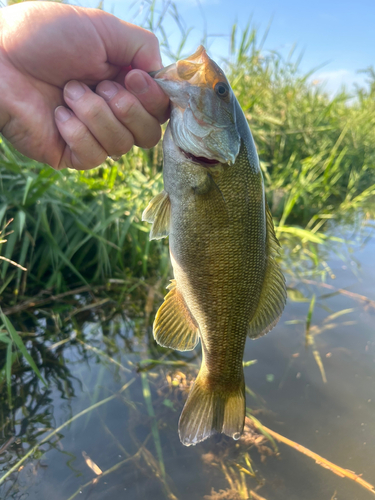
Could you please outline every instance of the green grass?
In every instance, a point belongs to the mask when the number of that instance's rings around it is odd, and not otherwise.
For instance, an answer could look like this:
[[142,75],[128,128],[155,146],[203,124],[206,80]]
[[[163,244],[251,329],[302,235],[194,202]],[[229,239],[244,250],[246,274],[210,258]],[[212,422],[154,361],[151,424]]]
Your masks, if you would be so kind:
[[[332,245],[341,241],[330,230],[330,221],[364,210],[375,194],[375,76],[373,68],[366,71],[369,79],[367,88],[358,88],[350,94],[344,90],[335,97],[330,96],[307,74],[300,74],[299,60],[292,51],[287,60],[275,52],[264,52],[263,47],[266,34],[259,41],[257,32],[249,25],[241,34],[236,26],[232,27],[228,59],[221,62],[248,120],[258,148],[268,200],[275,218],[276,230],[283,249],[281,263],[286,274],[302,276],[320,275],[323,280],[332,274],[326,261]],[[10,220],[14,219],[0,241],[0,305],[13,306],[44,291],[58,295],[78,287],[104,285],[111,279],[137,287],[143,279],[162,285],[170,272],[167,241],[149,241],[149,225],[141,222],[141,214],[150,199],[162,189],[162,160],[161,145],[147,152],[136,147],[118,162],[110,160],[100,168],[87,172],[57,171],[21,156],[0,136],[0,227],[3,231]],[[174,3],[149,1],[144,11],[143,25],[158,34],[164,53],[171,59],[183,58],[190,30],[184,26]],[[4,374],[9,384],[17,343],[7,327],[1,334],[7,350]],[[178,47],[170,47],[165,27],[171,19],[182,33]],[[7,326],[5,315],[2,322]]]
[[[84,342],[82,319],[86,313],[110,323],[115,314],[122,314],[126,320],[125,324],[139,336],[139,344],[144,345],[155,293],[162,297],[162,288],[170,273],[167,241],[149,241],[149,225],[141,222],[141,214],[150,199],[162,189],[162,162],[161,145],[148,152],[135,148],[118,162],[109,161],[101,167],[90,172],[56,171],[19,155],[0,136],[0,301],[4,313],[0,310],[0,381],[5,411],[1,415],[15,415],[18,410],[27,408],[26,399],[39,401],[39,379],[62,390],[64,398],[74,394],[74,381],[61,349],[74,343],[117,369],[123,377],[131,370],[141,373],[142,399],[136,404],[126,398],[136,414],[143,405],[150,433],[143,444],[135,440],[136,453],[132,455],[121,448],[125,458],[103,472],[103,477],[132,460],[142,460],[146,469],[157,477],[167,497],[172,498],[164,461],[167,455],[162,447],[166,432],[166,412],[175,412],[181,405],[180,397],[160,390],[165,387],[165,370],[188,369],[195,374],[194,359],[159,350],[151,340],[146,359],[142,355],[137,363],[121,364],[120,349],[107,333],[103,333],[101,350]],[[282,245],[281,265],[288,276],[308,279],[313,276],[323,279],[333,275],[327,263],[331,251],[343,242],[334,234],[332,221],[349,218],[368,209],[375,192],[375,72],[368,69],[368,87],[331,97],[309,76],[299,73],[298,58],[292,52],[286,60],[277,53],[263,51],[264,36],[258,40],[258,33],[249,26],[241,33],[235,25],[231,32],[230,54],[222,63],[248,120],[259,151],[268,200],[275,218],[277,233]],[[174,3],[149,1],[143,13],[145,26],[158,34],[164,52],[171,59],[183,58],[190,29],[183,24]],[[37,456],[43,446],[74,422],[125,395],[135,379],[131,379],[115,394],[99,399],[102,380],[100,375],[90,405],[41,438],[31,438],[29,451],[17,458],[0,480],[0,484],[18,470],[28,458]],[[324,382],[327,378],[315,336],[335,325],[333,320],[354,310],[345,309],[329,315],[320,327],[314,324],[313,313],[320,297],[305,298],[296,288],[289,292],[290,299],[310,303],[305,324],[306,338]],[[244,454],[228,463],[220,462],[224,477],[243,498],[248,498],[244,474],[253,475],[250,457]],[[182,38],[178,47],[169,47],[165,19],[172,19],[180,30]],[[26,412],[34,423],[36,437],[40,424],[31,406]],[[339,291],[370,305],[370,300],[347,290]],[[95,479],[80,487],[70,498],[77,498],[83,489],[93,486]],[[28,308],[33,299],[40,306],[36,317]],[[42,338],[28,330],[39,331],[44,319],[47,323]],[[132,313],[124,307],[128,296]],[[247,386],[246,391],[255,399],[257,395]],[[108,329],[120,340],[119,331]],[[253,364],[255,360],[245,362],[244,367]],[[48,300],[54,301],[54,307],[49,308]],[[20,315],[13,316],[19,306]],[[290,324],[303,321],[291,319]]]
[[0,271],[1,283],[13,292],[14,297],[45,288],[60,292],[76,284],[101,282],[109,277],[139,276],[152,275],[158,269],[164,270],[166,259],[160,264],[160,257],[165,250],[165,243],[149,242],[148,227],[139,220],[145,204],[161,189],[161,167],[157,149],[151,153],[135,149],[119,162],[112,162],[94,171],[86,173],[64,171],[56,172],[50,168],[20,157],[4,141],[0,145],[0,171],[2,188],[0,194],[0,224],[5,224],[11,216],[14,220],[9,227],[12,231],[0,250],[5,259],[10,259],[27,268],[27,273],[15,267],[8,260],[3,262]]
[[[329,242],[330,234],[324,231],[327,222],[351,211],[362,209],[375,192],[375,83],[373,70],[368,70],[369,84],[366,89],[358,89],[350,95],[344,91],[332,98],[315,82],[298,71],[298,60],[292,52],[285,61],[277,52],[263,52],[264,37],[258,43],[258,33],[249,26],[241,34],[235,25],[232,29],[230,55],[223,63],[234,90],[247,117],[257,145],[265,180],[267,197],[278,226],[277,232],[284,248],[293,248],[293,261],[310,261],[310,271],[324,273],[328,270],[321,264],[321,247]],[[148,242],[149,225],[141,223],[141,214],[151,197],[162,189],[162,169],[161,146],[147,152],[135,148],[118,162],[110,162],[91,172],[56,172],[48,167],[22,157],[4,141],[0,145],[0,223],[3,227],[10,218],[14,218],[7,243],[0,244],[0,255],[27,268],[27,272],[15,267],[8,261],[2,261],[0,271],[0,293],[12,292],[14,301],[20,295],[30,295],[45,288],[58,293],[81,284],[104,282],[109,278],[165,276],[168,272],[168,261],[165,242]],[[174,5],[150,3],[143,23],[159,35],[163,49],[171,57],[183,57],[189,30],[185,28]],[[165,15],[164,8],[181,30],[181,44],[172,51],[164,30]],[[285,262],[291,256],[286,251]]]
[[279,219],[281,224],[287,223],[308,224],[313,216],[332,214],[333,209],[339,210],[343,203],[346,207],[358,204],[356,198],[365,192],[369,196],[375,192],[375,89],[373,72],[369,71],[369,89],[358,89],[350,94],[344,90],[335,97],[328,96],[317,82],[311,81],[309,74],[303,76],[298,69],[298,59],[294,63],[293,51],[286,60],[276,53],[263,54],[254,31],[245,31],[237,44],[235,26],[232,35],[232,54],[229,60],[229,78],[247,117],[257,145],[265,178],[269,200],[274,213]]

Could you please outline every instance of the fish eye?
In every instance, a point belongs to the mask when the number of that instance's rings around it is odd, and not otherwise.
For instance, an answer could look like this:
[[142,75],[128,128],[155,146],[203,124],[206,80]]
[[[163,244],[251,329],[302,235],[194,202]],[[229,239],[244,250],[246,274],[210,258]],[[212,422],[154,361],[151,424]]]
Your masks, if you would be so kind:
[[229,92],[229,86],[224,82],[218,82],[215,86],[214,88],[215,92],[219,97],[224,98],[228,96]]

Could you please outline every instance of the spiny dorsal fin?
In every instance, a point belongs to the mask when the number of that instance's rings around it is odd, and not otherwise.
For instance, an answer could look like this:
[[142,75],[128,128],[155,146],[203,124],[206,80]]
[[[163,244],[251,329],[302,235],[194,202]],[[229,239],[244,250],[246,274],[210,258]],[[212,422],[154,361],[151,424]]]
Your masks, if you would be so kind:
[[142,215],[142,220],[152,223],[152,227],[149,235],[150,240],[155,239],[160,239],[168,236],[170,224],[170,199],[168,194],[164,190],[154,197],[149,203]]
[[278,255],[279,243],[275,234],[271,211],[266,203],[265,212],[266,210],[266,224],[267,230],[266,241],[267,263],[266,271],[258,306],[256,311],[248,327],[248,334],[250,338],[254,339],[267,333],[276,325],[281,315],[286,303],[286,290],[285,279],[278,264],[274,258]]
[[154,338],[162,346],[182,351],[193,350],[197,344],[199,339],[199,331],[197,323],[191,314],[182,295],[178,289],[175,280],[171,280],[171,284],[167,287],[170,291],[166,296],[156,315],[153,327]]

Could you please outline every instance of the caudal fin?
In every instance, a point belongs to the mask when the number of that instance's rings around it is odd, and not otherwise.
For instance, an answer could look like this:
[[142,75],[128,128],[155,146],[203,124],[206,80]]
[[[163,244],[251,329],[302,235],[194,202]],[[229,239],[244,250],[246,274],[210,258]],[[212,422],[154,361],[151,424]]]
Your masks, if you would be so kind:
[[244,380],[240,381],[237,388],[227,391],[221,386],[212,388],[206,382],[205,375],[200,372],[190,393],[182,412],[179,422],[179,434],[181,442],[187,446],[194,445],[206,439],[216,432],[225,434],[237,440],[243,431],[245,414],[245,391]]

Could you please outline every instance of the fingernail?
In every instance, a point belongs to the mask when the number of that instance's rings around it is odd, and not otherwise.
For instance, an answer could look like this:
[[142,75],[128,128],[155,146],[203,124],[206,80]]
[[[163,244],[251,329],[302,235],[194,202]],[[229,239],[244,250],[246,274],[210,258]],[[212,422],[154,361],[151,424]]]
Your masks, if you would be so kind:
[[107,101],[109,101],[117,94],[119,90],[118,86],[114,83],[110,81],[102,81],[96,88],[96,93],[102,97]]
[[131,90],[134,94],[142,94],[146,92],[148,90],[149,86],[147,81],[141,72],[135,71],[130,73],[129,74],[126,79],[126,85],[127,89]]
[[60,122],[62,123],[67,121],[72,116],[72,112],[66,108],[62,106],[60,106],[55,109],[55,119]]
[[73,100],[77,100],[85,93],[86,89],[79,82],[75,81],[71,81],[66,84],[66,85],[64,89],[64,92],[66,96]]

